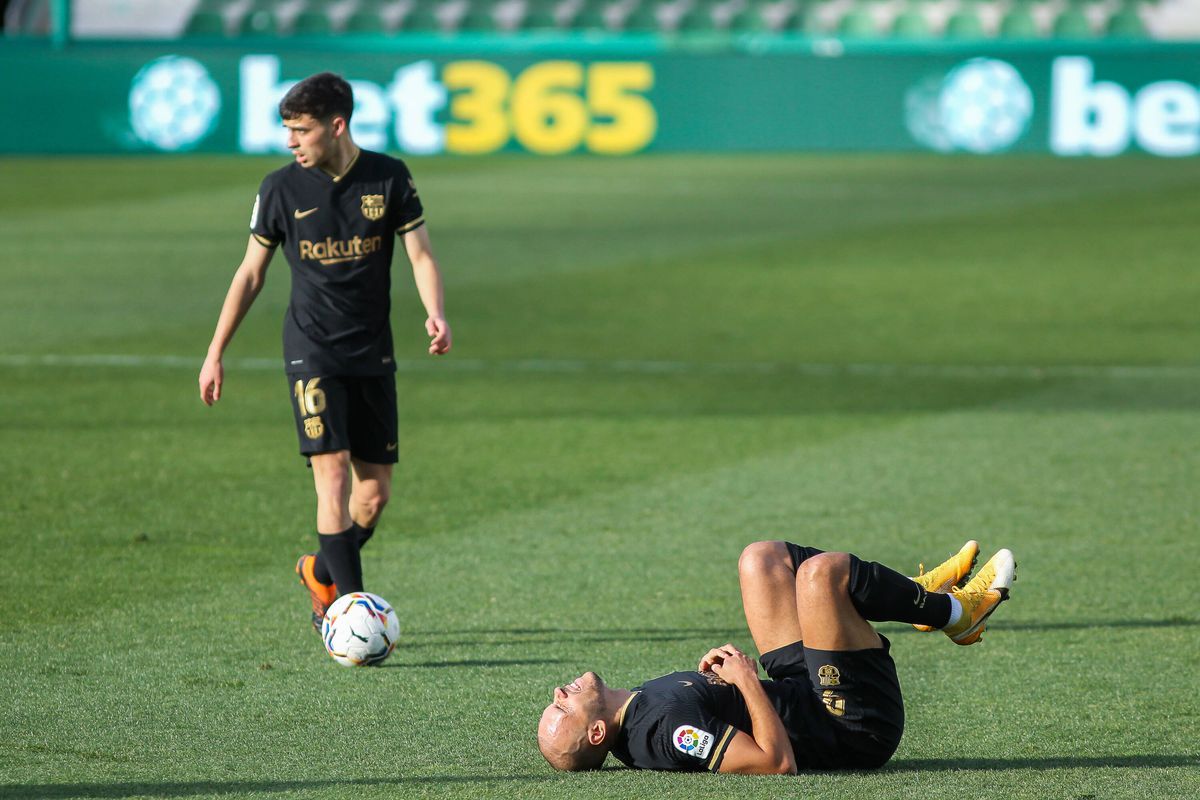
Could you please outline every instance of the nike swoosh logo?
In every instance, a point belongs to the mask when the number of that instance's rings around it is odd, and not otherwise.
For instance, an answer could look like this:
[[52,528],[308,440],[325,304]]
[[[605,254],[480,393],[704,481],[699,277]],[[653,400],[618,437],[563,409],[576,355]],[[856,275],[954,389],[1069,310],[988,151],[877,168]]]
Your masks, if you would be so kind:
[[386,450],[389,452],[397,450],[398,443],[390,443],[386,445]]
[[294,218],[298,220],[302,219],[316,212],[320,207],[315,207],[306,211],[301,211],[297,208],[294,212]]
[[678,682],[686,687],[689,687],[693,685],[693,682],[684,680],[679,680]]

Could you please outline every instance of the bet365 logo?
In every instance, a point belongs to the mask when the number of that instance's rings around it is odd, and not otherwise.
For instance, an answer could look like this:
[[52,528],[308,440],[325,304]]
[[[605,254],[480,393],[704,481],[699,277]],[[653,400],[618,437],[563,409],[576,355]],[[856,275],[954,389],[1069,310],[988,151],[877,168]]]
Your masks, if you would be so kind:
[[[655,139],[659,118],[649,92],[654,88],[654,65],[645,61],[608,61],[587,63],[573,59],[544,60],[513,71],[492,61],[471,59],[437,64],[429,59],[398,66],[387,85],[351,78],[356,104],[350,125],[356,142],[370,150],[399,149],[402,153],[482,155],[515,148],[542,155],[555,155],[581,151],[615,156],[642,151]],[[286,151],[276,111],[279,100],[296,81],[281,78],[281,59],[272,55],[250,55],[240,59],[240,148],[245,152]]]

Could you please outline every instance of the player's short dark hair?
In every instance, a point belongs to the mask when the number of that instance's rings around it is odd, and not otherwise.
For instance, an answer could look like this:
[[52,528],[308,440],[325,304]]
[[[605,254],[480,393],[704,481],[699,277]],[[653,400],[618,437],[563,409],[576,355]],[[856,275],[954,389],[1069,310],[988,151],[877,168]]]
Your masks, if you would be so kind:
[[328,120],[339,115],[349,122],[354,106],[353,93],[350,84],[339,75],[329,72],[322,72],[303,79],[289,90],[281,101],[278,108],[280,117],[285,120],[297,118],[306,114],[320,120]]

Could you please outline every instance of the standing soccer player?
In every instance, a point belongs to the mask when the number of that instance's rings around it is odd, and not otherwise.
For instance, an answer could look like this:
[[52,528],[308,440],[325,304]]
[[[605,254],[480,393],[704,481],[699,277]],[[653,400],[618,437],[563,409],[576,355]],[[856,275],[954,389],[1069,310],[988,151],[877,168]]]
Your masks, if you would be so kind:
[[208,406],[220,399],[223,381],[222,354],[263,286],[273,254],[281,246],[291,268],[292,287],[283,329],[284,364],[301,449],[311,465],[317,498],[318,552],[301,556],[295,569],[311,596],[314,626],[319,628],[326,609],[339,595],[364,589],[359,549],[371,538],[388,498],[398,447],[394,352],[389,319],[393,236],[401,237],[425,311],[430,355],[444,355],[451,348],[451,330],[444,313],[443,286],[413,179],[403,161],[358,148],[348,129],[354,105],[351,85],[333,73],[319,73],[296,84],[278,105],[295,161],[265,177],[253,206],[247,249],[226,296],[199,379],[200,398]]

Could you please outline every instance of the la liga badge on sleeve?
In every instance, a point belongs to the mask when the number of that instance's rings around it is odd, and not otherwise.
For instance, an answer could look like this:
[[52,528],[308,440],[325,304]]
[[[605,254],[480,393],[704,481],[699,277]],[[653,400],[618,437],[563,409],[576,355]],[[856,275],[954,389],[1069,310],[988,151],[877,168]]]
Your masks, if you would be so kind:
[[713,746],[714,737],[710,733],[689,725],[682,725],[675,730],[672,737],[675,748],[688,755],[701,759],[705,758]]

